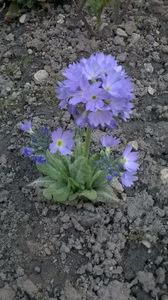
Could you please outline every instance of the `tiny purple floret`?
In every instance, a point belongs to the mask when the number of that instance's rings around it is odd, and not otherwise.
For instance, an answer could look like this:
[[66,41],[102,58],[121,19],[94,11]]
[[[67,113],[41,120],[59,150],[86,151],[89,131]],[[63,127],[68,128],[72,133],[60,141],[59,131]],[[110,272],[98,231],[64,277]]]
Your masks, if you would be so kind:
[[134,176],[136,175],[127,171],[125,172],[121,175],[121,181],[123,186],[127,187],[131,187],[137,179],[137,176]]
[[100,141],[101,141],[102,146],[107,148],[111,147],[115,147],[116,146],[120,143],[120,139],[118,139],[108,135],[101,137]]
[[35,156],[35,159],[34,159],[37,164],[43,164],[47,162],[46,157],[43,155],[39,155]]
[[137,161],[138,159],[138,153],[134,151],[132,151],[132,146],[130,145],[128,145],[124,151],[123,153],[123,157],[124,163],[123,163],[125,170],[133,174],[135,174],[138,169],[139,169],[139,165]]
[[33,132],[32,127],[32,122],[30,121],[25,121],[24,123],[20,123],[20,129],[25,132],[30,133],[32,133]]
[[31,157],[33,154],[33,149],[30,147],[23,147],[21,150],[21,154],[26,157]]

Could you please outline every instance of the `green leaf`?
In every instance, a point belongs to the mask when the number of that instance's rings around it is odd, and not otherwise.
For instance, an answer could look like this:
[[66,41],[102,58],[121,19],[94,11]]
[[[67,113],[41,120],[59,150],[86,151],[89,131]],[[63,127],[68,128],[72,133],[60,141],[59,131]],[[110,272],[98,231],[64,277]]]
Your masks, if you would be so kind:
[[78,188],[76,189],[81,189],[81,187],[79,183],[71,177],[68,178],[68,179],[72,187],[72,189]]
[[87,186],[88,182],[90,182],[92,174],[92,170],[90,165],[88,159],[82,156],[79,156],[70,167],[70,177],[72,178],[80,184],[80,186]]
[[91,183],[93,188],[94,186],[95,190],[96,188],[100,188],[100,187],[105,185],[106,183],[107,185],[107,180],[106,182],[104,171],[100,170],[98,170],[94,175],[92,178]]
[[47,176],[52,179],[56,180],[60,180],[62,177],[60,173],[61,172],[59,172],[49,164],[47,163],[43,164],[37,164],[37,169],[43,174]]
[[84,143],[81,142],[81,140],[78,140],[76,144],[76,145],[74,152],[74,156],[76,160],[78,157],[84,156]]
[[59,184],[60,183],[53,183],[55,184],[51,184],[48,188],[43,191],[43,194],[46,199],[50,200],[54,199],[53,200],[57,202],[61,202],[61,203],[66,201],[68,199],[70,192],[70,187],[68,186],[64,186],[60,187]]
[[26,186],[30,187],[47,187],[51,184],[55,182],[54,181],[48,177],[47,176],[45,177],[41,177],[31,183]]
[[43,190],[43,194],[44,198],[46,198],[48,200],[52,200],[52,194],[48,188],[47,188]]
[[97,192],[94,190],[84,190],[81,194],[80,192],[80,196],[82,196],[92,201],[96,200],[97,198]]
[[78,192],[71,194],[68,199],[69,202],[73,202],[74,201],[79,197],[80,197],[80,193]]
[[67,172],[68,173],[69,172],[62,161],[62,157],[61,156],[57,156],[57,154],[52,154],[47,150],[46,154],[46,158],[47,158],[49,164],[54,168],[65,178],[69,177],[68,176]]
[[110,202],[114,204],[117,204],[120,200],[115,193],[112,187],[108,185],[105,186],[105,187],[99,190],[97,190],[97,201],[102,202]]

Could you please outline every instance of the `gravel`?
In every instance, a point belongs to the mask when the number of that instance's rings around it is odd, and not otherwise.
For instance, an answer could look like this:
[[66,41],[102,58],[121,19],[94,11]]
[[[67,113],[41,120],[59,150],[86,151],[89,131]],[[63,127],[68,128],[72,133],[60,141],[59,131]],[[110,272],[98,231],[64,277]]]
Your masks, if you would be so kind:
[[[0,30],[1,41],[0,48],[0,157],[0,242],[0,299],[33,300],[103,300],[149,300],[153,299],[167,300],[167,276],[168,272],[167,253],[168,240],[167,236],[168,228],[167,220],[168,214],[167,196],[168,192],[167,170],[168,128],[168,105],[167,76],[168,42],[166,32],[166,17],[167,6],[166,1],[160,1],[159,6],[151,0],[143,1],[131,1],[128,11],[118,25],[112,24],[112,7],[104,11],[101,35],[89,38],[83,23],[77,17],[73,7],[67,4],[53,8],[47,13],[35,11],[22,15],[20,21],[9,24],[2,23]],[[27,188],[27,184],[39,176],[34,165],[20,156],[20,149],[27,138],[18,131],[20,121],[31,119],[36,126],[46,125],[52,128],[63,126],[67,128],[73,127],[73,123],[68,114],[59,110],[55,96],[55,84],[62,71],[68,64],[98,51],[102,51],[115,55],[124,66],[135,84],[135,107],[131,119],[115,131],[125,145],[129,143],[139,152],[140,168],[137,181],[134,188],[124,190],[118,181],[112,182],[120,204],[114,207],[103,204],[79,203],[75,206],[58,205],[41,201],[41,195],[36,191]],[[86,15],[90,24],[95,24],[94,17]],[[100,131],[94,134],[96,148]]]

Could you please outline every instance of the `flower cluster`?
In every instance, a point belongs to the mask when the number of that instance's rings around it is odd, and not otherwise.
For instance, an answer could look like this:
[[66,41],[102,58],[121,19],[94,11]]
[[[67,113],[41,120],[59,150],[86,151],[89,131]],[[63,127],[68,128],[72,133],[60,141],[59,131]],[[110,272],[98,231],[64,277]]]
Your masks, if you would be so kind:
[[[46,128],[41,127],[40,131],[33,130],[31,121],[27,121],[20,124],[20,129],[25,132],[31,134],[31,146],[21,148],[21,154],[26,157],[30,157],[32,160],[38,164],[43,164],[47,162],[45,155],[45,151],[48,149],[53,154],[58,152],[62,155],[71,155],[75,144],[74,140],[74,136],[73,132],[69,130],[63,131],[62,128],[59,128],[55,131],[51,132]],[[119,177],[123,185],[123,186],[130,187],[137,180],[136,173],[139,167],[138,162],[137,164],[138,156],[137,152],[133,151],[131,145],[128,145],[119,159],[111,159],[111,148],[116,147],[120,142],[120,140],[109,135],[105,135],[100,138],[100,143],[105,149],[105,155],[102,156],[98,163],[100,168],[106,170],[106,178],[109,182],[115,177]],[[47,136],[47,142],[45,141]]]
[[106,175],[107,180],[111,181],[114,177],[116,177],[120,178],[122,184],[127,187],[131,187],[137,179],[136,173],[139,168],[138,160],[138,156],[137,152],[133,151],[132,146],[128,145],[123,152],[121,157],[112,160],[110,155],[111,151],[111,148],[117,146],[120,142],[120,140],[115,138],[111,136],[105,135],[107,136],[104,136],[100,139],[102,146],[106,148],[105,154],[106,152],[106,154],[101,161],[100,166],[103,165],[103,168],[107,170],[107,177]]
[[113,129],[117,124],[117,117],[126,120],[129,118],[133,106],[132,102],[133,98],[133,86],[131,81],[123,69],[111,55],[105,55],[101,52],[90,56],[88,59],[83,58],[77,63],[71,64],[65,69],[64,74],[65,79],[57,84],[57,96],[60,102],[59,104],[61,109],[67,109],[73,117],[78,128],[75,135],[71,130],[63,130],[62,128],[52,131],[45,127],[39,129],[33,128],[30,120],[20,124],[20,129],[24,132],[29,134],[30,140],[29,144],[21,149],[21,154],[26,157],[30,157],[36,164],[38,169],[44,176],[36,181],[43,189],[43,195],[49,200],[53,199],[58,202],[73,201],[82,197],[86,198],[94,202],[99,199],[114,201],[114,193],[112,181],[116,177],[126,187],[131,187],[137,179],[136,174],[139,168],[138,159],[138,154],[133,150],[131,145],[127,145],[124,151],[119,156],[111,150],[119,145],[121,140],[111,135],[104,135],[100,138],[101,150],[95,154],[90,154],[90,148],[93,128],[109,128]]
[[60,108],[63,109],[67,108],[74,118],[78,126],[83,127],[90,126],[91,128],[102,127],[114,128],[116,125],[116,117],[120,117],[124,120],[128,119],[133,107],[132,101],[133,99],[133,84],[126,74],[122,67],[118,65],[114,57],[110,55],[105,55],[101,52],[96,54],[92,55],[87,59],[83,58],[78,63],[70,64],[68,68],[66,68],[63,74],[65,78],[65,81],[59,83],[57,89],[57,96],[60,101]]

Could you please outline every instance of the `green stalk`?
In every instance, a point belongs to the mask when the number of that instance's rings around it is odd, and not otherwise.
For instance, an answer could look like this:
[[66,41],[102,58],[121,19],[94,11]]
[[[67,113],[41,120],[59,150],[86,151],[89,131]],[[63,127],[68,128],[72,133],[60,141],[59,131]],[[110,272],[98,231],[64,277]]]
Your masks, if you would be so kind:
[[84,150],[84,154],[87,159],[89,156],[90,149],[91,139],[91,129],[88,127],[86,131],[86,136]]

